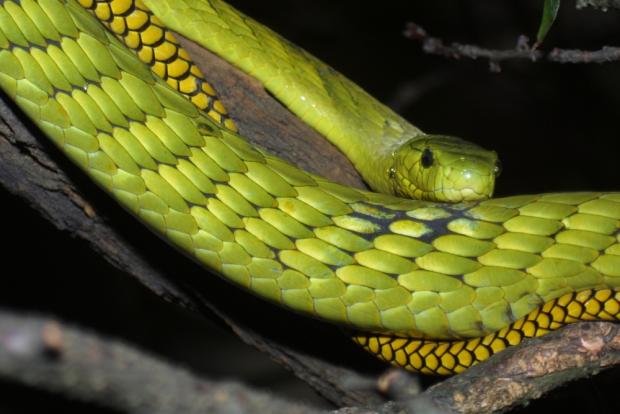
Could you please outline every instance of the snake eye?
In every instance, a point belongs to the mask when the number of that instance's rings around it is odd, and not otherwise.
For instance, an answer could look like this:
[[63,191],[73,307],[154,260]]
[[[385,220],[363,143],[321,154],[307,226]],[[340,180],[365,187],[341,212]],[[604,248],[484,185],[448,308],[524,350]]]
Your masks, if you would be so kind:
[[428,168],[432,166],[434,161],[433,153],[431,149],[427,148],[423,151],[421,158],[421,164],[423,168]]
[[499,177],[501,175],[502,169],[502,164],[500,160],[497,160],[495,163],[493,170],[495,177]]

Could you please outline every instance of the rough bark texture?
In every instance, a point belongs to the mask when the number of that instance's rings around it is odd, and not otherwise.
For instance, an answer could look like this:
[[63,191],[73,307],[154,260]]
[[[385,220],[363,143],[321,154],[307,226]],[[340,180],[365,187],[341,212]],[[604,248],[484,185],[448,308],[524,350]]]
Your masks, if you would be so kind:
[[585,322],[566,327],[560,330],[526,342],[522,346],[501,352],[488,362],[472,368],[463,375],[458,375],[428,389],[423,395],[438,406],[461,413],[492,413],[503,412],[536,399],[553,389],[577,379],[593,375],[604,369],[620,363],[620,326],[611,323],[597,322]]
[[362,179],[346,156],[314,130],[281,105],[274,97],[266,92],[258,81],[206,50],[192,41],[177,35],[181,43],[190,54],[198,66],[205,69],[208,79],[216,86],[224,104],[239,127],[241,134],[254,144],[260,146],[307,171],[326,177],[332,180],[359,188],[366,188]]
[[[291,343],[281,337],[294,334],[250,329],[243,318],[211,288],[196,290],[197,280],[204,280],[204,272],[157,240],[145,242],[134,234],[145,231],[107,197],[95,188],[34,129],[5,97],[0,105],[0,185],[22,200],[58,229],[86,243],[111,265],[141,282],[157,295],[208,317],[214,313],[227,323],[240,338],[267,353],[323,395],[344,413],[369,412],[501,412],[523,404],[568,381],[590,375],[619,362],[620,355],[620,335],[617,326],[607,323],[591,323],[573,326],[509,350],[463,374],[440,383],[419,395],[413,395],[419,387],[409,374],[394,371],[381,378],[362,375],[340,363],[339,355],[322,358],[320,324],[295,316],[288,326],[303,323],[306,330],[319,332],[312,344],[313,354],[302,344],[308,340],[303,337]],[[71,354],[84,361],[75,372],[75,365],[61,365],[75,334],[60,325],[40,320],[24,320],[12,315],[1,315],[0,320],[0,372],[7,379],[81,398],[82,385],[88,385],[89,400],[105,404],[116,365],[101,363],[100,357],[122,357],[129,354],[108,354],[119,345],[106,339],[91,346],[91,352]],[[266,94],[257,84],[206,52],[203,57],[209,62],[209,71],[228,108],[242,108],[242,112],[231,110],[244,136],[307,169],[351,185],[362,186],[361,181],[350,165],[331,145],[307,139],[318,139],[315,133],[301,123]],[[204,408],[195,395],[202,392],[239,405],[236,412],[258,412],[253,398],[273,398],[256,395],[238,386],[216,385],[200,379],[188,377],[185,371],[168,366],[170,376],[178,375],[193,392],[178,396],[189,399],[174,407]],[[139,365],[125,362],[122,369],[137,376],[133,385],[121,388],[129,399],[135,392],[141,404],[114,407],[137,413],[148,399],[151,373],[148,369],[132,370]],[[105,384],[54,382],[53,377],[61,378],[69,373],[87,378],[95,372]],[[49,383],[28,379],[29,363],[41,367],[51,379]],[[274,404],[304,412],[305,408],[274,399]],[[15,336],[15,326],[22,326],[30,333]],[[244,304],[249,307],[261,301],[243,297]],[[33,345],[24,352],[24,338],[31,338]],[[283,311],[266,307],[274,319]],[[324,334],[331,342],[337,336],[331,331]],[[160,384],[160,396],[169,385]],[[400,402],[385,402],[388,395]]]

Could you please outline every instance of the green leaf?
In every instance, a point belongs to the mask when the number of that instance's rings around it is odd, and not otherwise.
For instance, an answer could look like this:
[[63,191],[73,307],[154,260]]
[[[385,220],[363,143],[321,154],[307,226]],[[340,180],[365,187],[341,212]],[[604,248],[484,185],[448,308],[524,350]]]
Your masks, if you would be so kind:
[[555,20],[560,6],[560,0],[545,0],[543,10],[540,26],[537,35],[537,44],[539,44],[543,41]]

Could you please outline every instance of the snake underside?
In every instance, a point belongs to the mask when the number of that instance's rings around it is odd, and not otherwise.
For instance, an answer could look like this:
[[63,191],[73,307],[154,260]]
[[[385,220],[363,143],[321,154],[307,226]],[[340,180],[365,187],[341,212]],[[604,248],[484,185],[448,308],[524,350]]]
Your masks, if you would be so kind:
[[[0,86],[65,154],[129,211],[191,257],[231,281],[289,309],[356,329],[356,341],[382,358],[413,370],[445,374],[458,372],[508,346],[580,319],[617,319],[619,314],[620,264],[620,193],[583,193],[528,195],[457,204],[443,204],[403,199],[351,189],[310,175],[251,145],[224,126],[234,129],[223,111],[208,102],[202,111],[173,88],[182,83],[159,78],[74,0],[0,1]],[[218,100],[209,92],[210,103]]]

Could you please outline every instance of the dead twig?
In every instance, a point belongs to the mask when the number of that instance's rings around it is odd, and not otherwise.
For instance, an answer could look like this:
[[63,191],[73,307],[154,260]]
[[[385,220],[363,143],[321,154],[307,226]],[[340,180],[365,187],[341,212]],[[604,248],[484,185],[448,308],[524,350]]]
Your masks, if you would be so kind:
[[606,11],[611,8],[620,9],[620,0],[576,0],[576,8],[579,9],[587,7],[590,7],[602,10],[602,11]]
[[429,35],[424,28],[413,22],[408,22],[404,33],[406,37],[422,44],[422,49],[426,54],[436,55],[452,59],[470,59],[474,60],[483,59],[488,60],[490,72],[501,72],[500,63],[509,60],[528,60],[532,62],[546,61],[557,63],[606,63],[620,60],[620,47],[605,46],[598,50],[590,51],[586,50],[554,48],[550,52],[546,52],[530,45],[530,39],[524,35],[519,36],[515,47],[510,49],[490,49],[472,44],[464,44],[456,42],[446,43],[440,38]]

